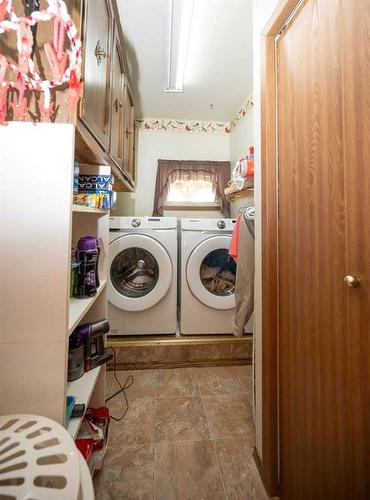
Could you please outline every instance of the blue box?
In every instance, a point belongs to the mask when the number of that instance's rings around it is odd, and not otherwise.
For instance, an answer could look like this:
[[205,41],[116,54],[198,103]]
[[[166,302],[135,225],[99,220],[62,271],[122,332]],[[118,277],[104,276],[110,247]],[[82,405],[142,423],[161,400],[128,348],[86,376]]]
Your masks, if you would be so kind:
[[110,175],[79,175],[79,192],[84,192],[98,190],[106,190],[110,191],[112,188],[113,177]]

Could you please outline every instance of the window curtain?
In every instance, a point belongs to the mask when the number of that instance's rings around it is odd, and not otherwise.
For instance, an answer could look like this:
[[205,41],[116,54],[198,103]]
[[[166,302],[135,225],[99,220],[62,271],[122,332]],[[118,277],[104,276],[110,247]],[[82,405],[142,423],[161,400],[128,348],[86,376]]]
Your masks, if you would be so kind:
[[230,175],[230,162],[224,161],[189,161],[167,160],[158,160],[158,164],[155,191],[153,216],[163,216],[163,207],[166,201],[169,187],[175,180],[194,180],[192,181],[203,180],[208,181],[212,183],[215,194],[215,200],[220,205],[222,213],[226,218],[230,216],[230,205],[223,191],[227,188]]

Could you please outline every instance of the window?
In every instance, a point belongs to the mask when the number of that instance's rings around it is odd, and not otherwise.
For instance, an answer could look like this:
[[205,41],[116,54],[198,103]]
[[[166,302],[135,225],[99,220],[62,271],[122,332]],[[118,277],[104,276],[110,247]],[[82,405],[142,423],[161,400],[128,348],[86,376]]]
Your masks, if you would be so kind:
[[163,212],[165,208],[169,210],[186,210],[190,211],[194,208],[203,210],[220,211],[225,217],[229,217],[229,203],[224,192],[227,186],[230,173],[230,162],[223,161],[163,160],[158,160],[158,165],[154,197],[153,216],[163,216]]
[[166,201],[169,203],[182,203],[186,202],[191,203],[215,203],[215,193],[212,182],[205,180],[176,180],[171,183],[169,187]]

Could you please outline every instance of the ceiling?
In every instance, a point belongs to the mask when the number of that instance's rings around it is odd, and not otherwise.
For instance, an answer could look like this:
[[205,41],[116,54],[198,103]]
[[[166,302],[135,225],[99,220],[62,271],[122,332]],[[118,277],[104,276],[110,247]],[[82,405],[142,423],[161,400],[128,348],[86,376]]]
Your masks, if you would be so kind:
[[195,0],[184,83],[183,93],[164,93],[166,63],[165,58],[165,0],[118,0],[125,41],[126,56],[133,88],[137,118],[168,118],[194,120],[230,121],[246,99],[251,95],[253,86],[252,13],[252,0]]

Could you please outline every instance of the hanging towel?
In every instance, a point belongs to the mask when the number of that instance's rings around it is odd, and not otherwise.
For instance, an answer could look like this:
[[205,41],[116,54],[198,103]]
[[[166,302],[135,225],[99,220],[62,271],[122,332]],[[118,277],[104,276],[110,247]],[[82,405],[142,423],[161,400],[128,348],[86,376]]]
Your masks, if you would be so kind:
[[239,235],[240,227],[241,215],[239,215],[234,226],[233,232],[230,244],[229,250],[229,254],[233,259],[236,263],[237,260],[239,243]]
[[242,337],[244,333],[244,328],[253,313],[254,305],[254,288],[255,246],[252,228],[254,222],[249,220],[248,223],[251,223],[251,228],[243,216],[240,220],[238,248],[237,252],[238,258],[238,262],[236,274],[235,293],[235,311],[233,319],[233,334],[237,337]]

